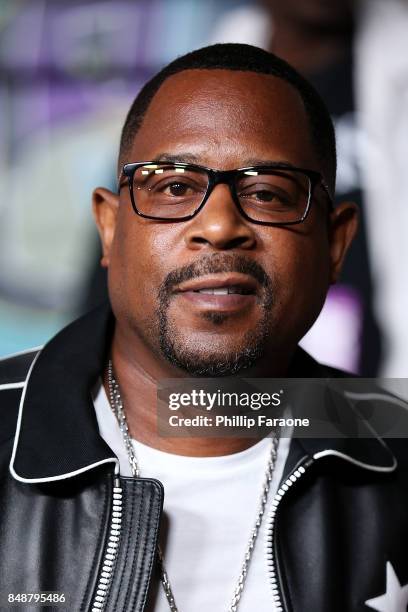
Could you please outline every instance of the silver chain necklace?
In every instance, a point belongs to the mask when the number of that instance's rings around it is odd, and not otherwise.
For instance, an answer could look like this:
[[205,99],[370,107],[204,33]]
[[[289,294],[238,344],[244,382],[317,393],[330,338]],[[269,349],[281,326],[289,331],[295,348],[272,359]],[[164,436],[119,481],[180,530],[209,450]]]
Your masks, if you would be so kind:
[[[248,541],[241,570],[228,612],[237,612],[239,604],[245,584],[249,566],[264,514],[273,473],[276,461],[279,438],[275,435],[271,440],[271,449],[269,455],[258,509],[255,523]],[[108,380],[109,396],[111,408],[117,419],[123,439],[133,477],[140,477],[140,469],[130,435],[119,386],[114,375],[112,361],[108,361]],[[178,612],[168,575],[165,567],[163,554],[158,544],[158,558],[160,566],[160,578],[165,595],[171,612]]]

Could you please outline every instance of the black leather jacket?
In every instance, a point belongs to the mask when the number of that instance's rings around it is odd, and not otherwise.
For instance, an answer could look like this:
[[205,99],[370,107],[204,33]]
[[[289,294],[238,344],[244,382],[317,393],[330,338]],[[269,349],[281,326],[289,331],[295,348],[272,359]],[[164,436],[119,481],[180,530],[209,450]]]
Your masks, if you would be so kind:
[[[9,594],[51,592],[65,593],[65,603],[44,610],[90,611],[99,610],[114,612],[146,610],[146,603],[153,572],[163,498],[163,486],[153,479],[115,477],[116,457],[100,436],[90,392],[102,371],[113,319],[108,308],[102,308],[68,326],[41,350],[3,360],[0,364],[1,427],[0,437],[0,610],[40,610],[23,603],[16,607],[8,603]],[[386,562],[390,561],[402,586],[408,583],[408,455],[406,441],[372,439],[292,440],[281,488],[276,499],[276,511],[271,528],[269,579],[278,609],[289,612],[369,612],[365,602],[386,592]],[[333,373],[299,350],[295,369],[305,377],[327,377]],[[114,544],[113,565],[107,565],[105,556],[109,541]],[[112,522],[113,505],[122,502],[119,520]]]

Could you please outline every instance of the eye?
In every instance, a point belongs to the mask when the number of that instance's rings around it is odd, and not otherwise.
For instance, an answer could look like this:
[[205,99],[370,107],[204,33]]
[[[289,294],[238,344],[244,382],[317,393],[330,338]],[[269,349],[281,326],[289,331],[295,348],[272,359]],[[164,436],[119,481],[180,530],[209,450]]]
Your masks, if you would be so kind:
[[292,204],[292,199],[291,194],[287,192],[279,186],[265,183],[259,184],[249,185],[242,189],[238,196],[248,202],[264,204],[272,203],[278,205],[283,205],[287,206]]
[[268,202],[272,201],[273,199],[277,197],[277,194],[269,189],[259,189],[250,193],[245,193],[241,195],[245,197],[250,197],[259,200],[259,201]]
[[176,197],[182,197],[191,194],[193,190],[192,190],[190,186],[184,183],[180,182],[172,182],[174,183],[167,184],[162,190],[166,195],[170,195]]

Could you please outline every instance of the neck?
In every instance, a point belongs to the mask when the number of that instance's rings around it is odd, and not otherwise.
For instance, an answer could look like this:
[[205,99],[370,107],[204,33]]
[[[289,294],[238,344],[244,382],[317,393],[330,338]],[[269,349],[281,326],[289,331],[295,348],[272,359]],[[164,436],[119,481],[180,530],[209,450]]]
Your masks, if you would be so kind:
[[[253,445],[257,440],[253,438],[246,438],[164,437],[158,434],[157,419],[157,386],[160,380],[172,378],[187,378],[187,374],[155,358],[146,348],[141,341],[133,336],[130,344],[128,334],[122,333],[116,327],[113,339],[111,355],[115,377],[119,385],[124,406],[131,437],[153,448],[175,454],[200,457],[220,456],[235,453],[246,449]],[[275,368],[262,364],[255,369],[245,371],[245,377],[284,377],[291,359],[284,357],[274,360],[280,366]],[[104,385],[109,398],[109,392],[107,378],[107,374],[105,370]]]
[[284,59],[307,77],[324,69],[345,56],[350,47],[352,35],[352,28],[337,31],[314,29],[308,29],[287,19],[283,16],[274,15],[274,24],[273,33],[269,45],[269,50]]

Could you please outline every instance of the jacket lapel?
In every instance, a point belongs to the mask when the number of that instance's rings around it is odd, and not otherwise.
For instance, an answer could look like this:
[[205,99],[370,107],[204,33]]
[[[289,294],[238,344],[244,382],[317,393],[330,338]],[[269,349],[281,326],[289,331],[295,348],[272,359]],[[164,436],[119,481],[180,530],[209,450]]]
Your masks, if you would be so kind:
[[109,347],[113,321],[109,305],[104,305],[68,326],[53,338],[38,354],[29,371],[21,397],[16,435],[10,469],[13,476],[23,482],[46,482],[71,477],[104,463],[116,463],[117,459],[99,434],[91,392],[101,373]]

